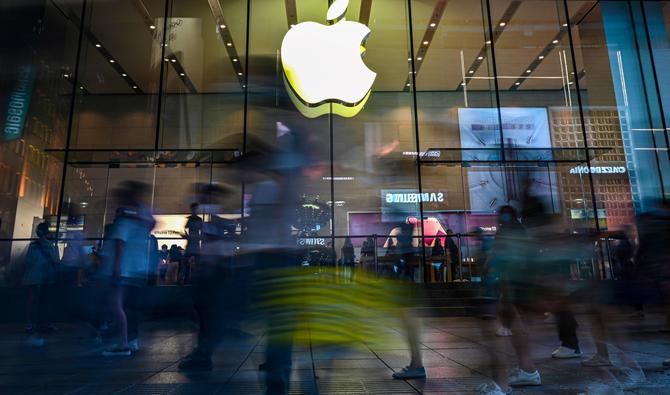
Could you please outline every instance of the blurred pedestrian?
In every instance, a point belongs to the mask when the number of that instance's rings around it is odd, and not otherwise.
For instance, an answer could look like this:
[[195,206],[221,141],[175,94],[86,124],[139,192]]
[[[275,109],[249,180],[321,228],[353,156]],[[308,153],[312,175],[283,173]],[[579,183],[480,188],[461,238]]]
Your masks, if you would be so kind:
[[236,266],[236,222],[219,217],[223,204],[233,196],[228,189],[212,184],[197,185],[199,201],[198,209],[209,218],[202,222],[200,237],[201,245],[197,262],[192,268],[191,278],[194,310],[199,320],[197,346],[179,363],[179,371],[200,371],[212,369],[212,356],[222,339],[227,328],[234,322],[239,320],[247,304],[248,287],[252,285],[248,275],[250,271],[245,268]]
[[503,326],[512,330],[511,338],[519,366],[507,374],[507,361],[497,352],[490,352],[494,367],[493,382],[481,388],[481,394],[505,394],[511,392],[510,387],[541,385],[541,376],[531,356],[527,329],[522,319],[521,312],[534,302],[527,270],[528,266],[528,237],[525,227],[519,222],[516,210],[510,206],[504,206],[499,209],[498,228],[490,258],[489,269],[500,273],[500,315]]
[[447,236],[445,239],[445,248],[448,253],[448,269],[450,274],[448,277],[452,279],[452,280],[456,278],[456,271],[458,267],[460,257],[458,244],[454,240],[457,236],[453,233],[452,229],[447,229],[446,232]]
[[43,222],[36,226],[36,234],[38,239],[30,243],[25,257],[23,283],[28,289],[28,297],[26,307],[27,324],[25,330],[28,335],[26,344],[32,346],[43,346],[47,341],[39,334],[51,331],[53,327],[50,321],[52,293],[56,280],[59,264],[59,258],[57,249],[53,242],[48,239],[49,231],[49,223]]
[[355,262],[354,247],[350,237],[346,237],[343,245],[341,249],[341,258],[344,274],[344,278],[350,282],[353,276],[353,271]]
[[179,267],[181,266],[181,262],[183,258],[182,252],[177,244],[172,244],[168,252],[168,258],[166,276],[166,284],[176,284],[178,281]]
[[104,248],[110,248],[105,255],[109,260],[105,264],[105,272],[111,280],[111,311],[114,317],[117,328],[118,342],[115,346],[103,352],[103,356],[128,356],[139,350],[139,324],[138,295],[142,287],[146,286],[149,266],[151,242],[150,233],[155,225],[155,221],[146,207],[144,201],[149,188],[146,184],[134,181],[125,181],[114,193],[120,204],[109,236],[105,242]]
[[[393,379],[420,379],[426,377],[426,373],[422,358],[419,320],[410,307],[406,306],[401,309],[399,316],[402,328],[405,332],[406,340],[410,349],[410,361],[408,365],[392,375]],[[414,225],[409,219],[404,223],[400,224],[398,228],[399,232],[397,236],[397,252],[400,257],[399,269],[397,275],[402,282],[411,283],[415,280],[415,270],[417,269],[415,263],[415,250],[413,240]]]
[[195,202],[190,205],[191,214],[188,216],[184,231],[187,239],[187,243],[182,264],[180,268],[179,278],[181,284],[188,284],[190,281],[190,273],[192,265],[197,264],[198,258],[200,253],[203,223],[202,219],[198,214],[198,203]]

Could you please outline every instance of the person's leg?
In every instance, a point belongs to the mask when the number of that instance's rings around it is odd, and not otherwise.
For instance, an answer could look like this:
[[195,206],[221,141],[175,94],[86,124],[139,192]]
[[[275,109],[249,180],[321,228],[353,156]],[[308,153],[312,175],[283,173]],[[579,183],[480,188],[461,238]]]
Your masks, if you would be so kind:
[[527,329],[522,320],[517,307],[512,305],[507,308],[511,317],[510,328],[513,333],[511,337],[514,349],[519,362],[519,367],[524,371],[529,373],[537,371],[537,369],[531,357],[530,346]]
[[124,299],[122,285],[117,285],[112,288],[112,305],[111,312],[116,322],[119,341],[118,348],[124,349],[128,349],[128,324],[126,314],[124,310],[123,303]]
[[420,332],[421,334],[419,319],[414,315],[412,313],[410,309],[404,308],[400,314],[400,320],[403,328],[406,332],[407,340],[410,350],[410,363],[404,370],[393,374],[393,378],[400,379],[421,378],[425,378],[425,369],[423,365],[421,348],[420,345]]
[[268,342],[266,352],[266,367],[267,371],[266,380],[266,395],[282,395],[288,393],[290,376],[292,368],[292,350],[293,346],[291,336],[284,328],[278,329],[270,321],[268,336]]
[[[488,352],[492,368],[492,379],[506,394],[510,387],[509,388],[507,381],[507,377],[509,369],[507,359],[502,352],[507,344],[506,339],[494,338],[493,346],[485,347]],[[484,322],[483,328],[486,332],[493,333],[498,329],[498,324],[497,320],[485,320]]]
[[557,316],[557,327],[559,339],[562,346],[578,351],[580,350],[577,334],[577,329],[578,325],[573,313],[562,307],[556,314]]
[[137,304],[138,302],[138,295],[140,288],[129,285],[122,285],[123,297],[123,307],[127,320],[127,337],[129,341],[133,341],[138,340],[139,332],[139,309]]
[[40,287],[39,285],[29,285],[28,290],[26,305],[26,318],[27,324],[26,329],[31,330],[31,331],[36,329],[37,321],[36,314],[38,313],[38,309],[37,305],[39,301]]
[[44,332],[48,331],[50,322],[49,310],[48,312],[50,295],[49,296],[50,285],[44,284],[39,287],[39,292],[36,303],[37,309],[36,315],[37,319],[37,326],[38,330]]

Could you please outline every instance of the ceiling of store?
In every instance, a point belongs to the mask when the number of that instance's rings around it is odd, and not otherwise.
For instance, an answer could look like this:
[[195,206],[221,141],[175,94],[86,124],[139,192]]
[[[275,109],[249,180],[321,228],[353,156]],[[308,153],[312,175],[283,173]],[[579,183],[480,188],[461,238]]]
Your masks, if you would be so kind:
[[[237,73],[244,70],[246,45],[247,0],[220,0],[226,30],[223,35],[208,0],[174,0],[170,11],[173,36],[164,54],[175,61],[161,62],[163,55],[160,42],[165,4],[164,0],[99,0],[90,3],[86,21],[89,32],[83,49],[80,81],[88,92],[97,94],[134,93],[133,84],[142,92],[158,92],[161,66],[166,76],[168,92],[240,93],[245,79]],[[468,0],[412,0],[413,51],[423,59],[415,61],[419,70],[415,80],[420,91],[453,91],[462,89],[463,75],[468,76],[467,90],[485,90],[492,87],[493,64],[489,59],[484,26],[489,29],[481,9],[481,2]],[[497,30],[493,41],[500,89],[561,89],[565,84],[565,67],[562,59],[568,59],[567,70],[572,70],[567,34],[560,35],[564,21],[561,1],[547,0],[519,1],[497,0],[491,2],[491,25]],[[367,41],[366,64],[378,74],[374,89],[378,91],[402,91],[408,87],[410,41],[407,26],[409,12],[406,0],[350,0],[347,20],[359,20],[359,15],[369,13],[369,26],[372,32]],[[287,12],[295,4],[297,23],[310,20],[325,23],[328,0],[251,0],[249,78],[250,87],[277,82],[278,51],[291,19]],[[568,1],[572,21],[577,22],[597,2],[593,1]],[[420,54],[424,36],[430,28],[432,39]],[[69,1],[58,0],[59,6],[67,10]],[[579,43],[578,29],[573,29],[573,40]],[[231,50],[238,54],[236,63],[231,58]],[[436,6],[444,6],[443,13],[436,13]],[[547,55],[540,61],[538,57],[544,50]],[[551,43],[557,36],[561,38],[557,44]],[[484,53],[482,61],[476,58]],[[124,78],[119,70],[128,74]],[[95,44],[101,45],[103,52]]]

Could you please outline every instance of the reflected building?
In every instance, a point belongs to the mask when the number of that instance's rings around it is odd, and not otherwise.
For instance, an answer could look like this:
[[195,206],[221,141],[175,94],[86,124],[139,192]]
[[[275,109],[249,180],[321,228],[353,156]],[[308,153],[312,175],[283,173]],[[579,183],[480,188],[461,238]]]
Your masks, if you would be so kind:
[[[379,257],[399,220],[412,224],[422,263],[437,239],[444,241],[449,228],[460,246],[460,261],[472,266],[478,242],[471,232],[478,228],[494,234],[498,207],[505,205],[519,206],[525,181],[551,212],[562,217],[565,229],[576,231],[615,231],[667,195],[670,166],[668,154],[669,84],[670,1],[588,1],[350,0],[345,18],[369,27],[363,61],[376,75],[369,98],[358,115],[347,118],[332,114],[307,119],[293,104],[285,83],[280,53],[283,38],[294,24],[310,21],[326,25],[329,1],[193,0],[21,0],[0,4],[2,39],[0,62],[0,111],[3,115],[3,133],[0,143],[0,265],[20,257],[39,222],[49,220],[62,248],[72,223],[93,243],[101,238],[116,209],[108,194],[123,180],[132,179],[152,185],[151,208],[158,222],[155,232],[160,244],[177,244],[199,183],[224,184],[231,197],[219,216],[233,220],[243,219],[250,198],[242,183],[237,183],[230,165],[247,152],[260,151],[287,131],[294,131],[310,157],[309,169],[295,177],[304,177],[296,196],[319,197],[319,218],[297,242],[331,248],[338,258],[345,238],[350,236],[358,260],[368,238],[376,244],[368,245]],[[296,228],[303,226],[296,210]]]

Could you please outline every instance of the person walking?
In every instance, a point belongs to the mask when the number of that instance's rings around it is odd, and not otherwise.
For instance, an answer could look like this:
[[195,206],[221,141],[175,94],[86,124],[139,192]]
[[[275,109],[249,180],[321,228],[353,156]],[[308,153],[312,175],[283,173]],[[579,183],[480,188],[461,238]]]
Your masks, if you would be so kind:
[[39,334],[50,331],[54,328],[50,323],[50,315],[51,299],[50,294],[55,283],[59,264],[59,258],[57,249],[53,242],[48,239],[48,224],[44,222],[37,225],[36,232],[38,239],[31,242],[26,253],[24,273],[22,284],[28,288],[28,296],[26,310],[27,324],[25,330],[28,335],[25,345],[34,346],[43,346],[47,341]]
[[198,214],[199,203],[195,202],[190,205],[191,215],[187,217],[187,222],[184,229],[187,240],[186,251],[185,249],[184,257],[181,262],[179,273],[179,279],[181,284],[186,284],[190,283],[190,274],[192,265],[197,264],[198,259],[200,252],[203,227],[203,220]]
[[341,256],[344,273],[344,277],[347,281],[351,281],[353,277],[353,269],[355,262],[355,257],[354,248],[350,237],[346,237],[343,245],[341,249]]
[[116,322],[118,333],[118,343],[113,347],[103,352],[103,356],[128,356],[139,350],[138,327],[139,322],[137,300],[139,289],[147,284],[147,275],[149,268],[150,250],[151,246],[150,233],[156,222],[146,209],[143,202],[148,189],[146,184],[134,181],[125,181],[115,193],[121,204],[116,213],[116,217],[111,228],[111,233],[103,246],[110,249],[105,255],[108,261],[105,265],[106,273],[111,280],[111,310]]

